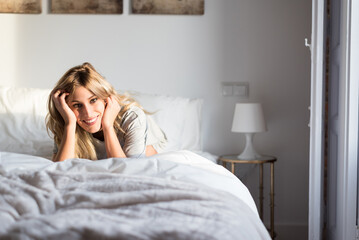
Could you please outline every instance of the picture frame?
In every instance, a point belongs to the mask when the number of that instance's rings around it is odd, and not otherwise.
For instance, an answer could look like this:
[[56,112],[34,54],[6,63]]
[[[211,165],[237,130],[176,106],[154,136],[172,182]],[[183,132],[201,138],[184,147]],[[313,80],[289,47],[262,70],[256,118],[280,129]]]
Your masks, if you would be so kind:
[[51,13],[60,14],[123,14],[123,0],[51,0]]
[[43,0],[0,0],[0,13],[11,13],[32,14],[39,14],[42,12],[42,8],[41,1]]
[[131,9],[133,14],[168,14],[173,15],[171,14],[178,15],[204,15],[204,0],[131,0]]

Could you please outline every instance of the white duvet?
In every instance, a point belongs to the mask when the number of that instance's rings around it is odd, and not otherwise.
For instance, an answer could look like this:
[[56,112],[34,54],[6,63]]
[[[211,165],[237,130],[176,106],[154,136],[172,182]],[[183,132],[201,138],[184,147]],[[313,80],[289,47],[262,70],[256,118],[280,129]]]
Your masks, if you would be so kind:
[[253,199],[247,189],[237,178],[224,168],[190,151],[178,151],[165,153],[142,159],[108,159],[97,161],[82,159],[70,159],[63,162],[54,163],[44,158],[12,153],[0,152],[0,239],[207,239],[270,239],[269,234],[259,218]]

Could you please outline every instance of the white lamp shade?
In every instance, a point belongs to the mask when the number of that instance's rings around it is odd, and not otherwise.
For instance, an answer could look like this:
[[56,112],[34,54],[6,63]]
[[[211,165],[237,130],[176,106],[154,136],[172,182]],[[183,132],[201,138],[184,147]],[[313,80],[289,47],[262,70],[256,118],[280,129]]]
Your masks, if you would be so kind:
[[266,124],[264,118],[262,107],[260,103],[237,103],[235,107],[235,109],[232,126],[232,132],[253,133],[259,132],[263,132],[267,130]]

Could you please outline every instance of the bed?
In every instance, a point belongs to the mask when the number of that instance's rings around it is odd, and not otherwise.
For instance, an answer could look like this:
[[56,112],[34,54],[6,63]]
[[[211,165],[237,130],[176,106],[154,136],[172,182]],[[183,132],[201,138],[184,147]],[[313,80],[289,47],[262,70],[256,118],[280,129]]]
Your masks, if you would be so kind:
[[270,239],[268,232],[259,217],[254,201],[247,188],[234,175],[216,163],[216,156],[202,151],[200,133],[202,100],[138,93],[131,93],[148,111],[153,112],[153,117],[167,135],[169,143],[165,152],[149,157],[138,159],[124,158],[112,158],[96,161],[85,159],[71,159],[55,163],[50,160],[53,144],[45,129],[46,101],[50,90],[29,88],[0,87],[0,239]]

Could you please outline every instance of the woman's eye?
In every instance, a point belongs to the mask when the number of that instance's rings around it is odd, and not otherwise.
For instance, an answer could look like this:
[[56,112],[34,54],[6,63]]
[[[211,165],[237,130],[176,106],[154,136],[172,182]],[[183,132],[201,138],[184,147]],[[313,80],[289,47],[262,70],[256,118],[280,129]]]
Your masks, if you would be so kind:
[[92,98],[94,99],[91,99],[90,103],[95,103],[97,100],[97,98]]
[[81,106],[81,104],[74,104],[73,107],[76,108],[80,108]]

